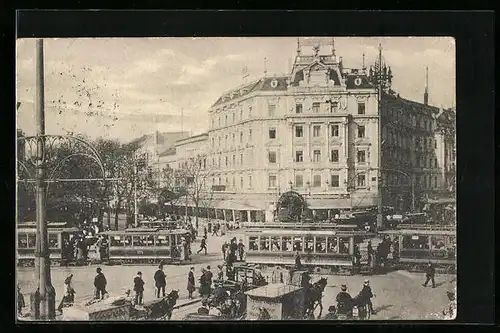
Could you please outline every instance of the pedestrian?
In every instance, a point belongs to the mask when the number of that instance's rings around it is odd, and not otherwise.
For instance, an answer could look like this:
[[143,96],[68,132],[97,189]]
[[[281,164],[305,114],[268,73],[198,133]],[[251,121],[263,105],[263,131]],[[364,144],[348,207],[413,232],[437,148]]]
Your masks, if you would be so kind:
[[223,270],[223,266],[221,265],[219,265],[217,266],[219,270],[218,272],[217,279],[219,280],[223,280],[224,274]]
[[161,291],[162,297],[165,297],[166,279],[166,275],[163,270],[163,266],[164,265],[160,264],[157,271],[155,272],[154,276],[156,291],[156,297],[160,299],[160,293]]
[[142,272],[139,271],[134,279],[135,302],[135,305],[142,305],[143,303],[144,282],[142,278]]
[[213,273],[211,272],[211,268],[209,264],[206,269],[206,277],[209,291],[210,290],[211,290],[212,283],[213,277]]
[[104,295],[107,294],[106,288],[107,284],[107,281],[100,267],[97,267],[96,271],[97,275],[96,275],[94,280],[95,292],[95,298],[98,299],[104,299]]
[[202,273],[199,280],[200,287],[199,288],[199,292],[201,297],[207,296],[211,293],[206,289],[209,289],[207,280],[207,276],[205,268],[202,268]]
[[75,291],[72,286],[72,280],[73,274],[72,274],[66,278],[64,282],[64,285],[63,296],[59,305],[57,309],[60,313],[62,313],[62,309],[65,304],[73,304],[74,302],[74,296],[76,292]]
[[337,306],[337,313],[340,314],[347,316],[347,318],[352,318],[353,308],[354,303],[353,299],[349,293],[347,291],[347,287],[345,284],[341,285],[341,292],[336,296]]
[[421,286],[427,287],[428,282],[431,281],[432,283],[432,288],[435,288],[435,268],[430,260],[426,268],[426,280],[424,284]]
[[22,315],[22,310],[25,306],[25,304],[24,295],[23,295],[20,287],[18,283],[17,285],[17,307],[18,313],[21,317]]
[[243,259],[245,251],[245,246],[242,239],[240,239],[238,245],[238,250],[239,260],[242,261],[243,261]]
[[372,292],[368,279],[367,278],[364,282],[362,290],[360,292],[361,299],[365,300],[369,307],[369,310],[371,314],[376,314],[373,308],[373,304],[372,303],[371,298],[375,296]]
[[359,247],[356,243],[354,246],[354,259],[356,267],[361,265],[361,255]]
[[205,237],[201,239],[200,247],[198,251],[196,252],[199,253],[203,250],[205,251],[205,255],[207,255],[207,251],[206,236]]
[[218,236],[217,231],[218,233],[218,228],[219,224],[214,224],[213,229],[212,236]]
[[207,238],[207,228],[205,225],[203,230],[204,232],[204,238]]
[[321,319],[325,320],[337,320],[338,318],[336,308],[334,305],[330,305],[328,309],[328,313]]
[[194,297],[192,295],[196,288],[195,287],[194,267],[191,267],[189,273],[188,272],[187,290],[189,294],[188,298],[191,299]]
[[301,261],[301,257],[299,251],[296,251],[294,258],[295,262],[295,267],[297,270],[301,270],[302,266]]
[[227,241],[224,241],[223,245],[222,243],[222,248],[221,248],[223,256],[223,261],[226,261],[227,257],[226,259],[226,253],[229,246],[227,243]]
[[371,266],[372,260],[372,259],[374,252],[372,245],[371,240],[368,240],[367,247],[368,264],[368,266]]

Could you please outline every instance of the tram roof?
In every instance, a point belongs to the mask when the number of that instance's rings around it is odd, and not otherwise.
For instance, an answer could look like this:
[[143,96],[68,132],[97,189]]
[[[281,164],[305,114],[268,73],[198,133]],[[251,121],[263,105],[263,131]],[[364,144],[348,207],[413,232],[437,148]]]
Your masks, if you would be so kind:
[[138,234],[142,235],[147,234],[158,234],[162,235],[169,234],[185,234],[190,232],[184,229],[175,229],[171,230],[156,228],[130,228],[132,229],[120,230],[111,230],[102,232],[99,234],[112,235],[129,235]]
[[327,229],[319,230],[299,230],[269,229],[262,230],[246,230],[245,233],[247,235],[253,235],[251,234],[260,235],[269,235],[286,236],[288,235],[293,236],[299,235],[310,236],[375,236],[376,234],[365,231],[359,230],[325,230]]
[[251,224],[247,224],[244,226],[248,229],[254,229],[258,230],[265,229],[297,229],[304,230],[302,229],[313,230],[355,230],[359,229],[358,224],[346,224],[324,223],[255,223]]
[[[17,227],[20,228],[36,228],[36,222],[34,221],[29,221],[27,222],[18,222]],[[47,227],[50,228],[62,228],[66,227],[68,223],[66,222],[47,222]]]
[[456,230],[446,229],[397,229],[393,230],[387,230],[381,231],[378,233],[383,234],[387,234],[408,235],[442,235],[455,236],[456,234]]
[[[76,227],[59,227],[57,228],[50,228],[49,227],[48,232],[54,233],[52,232],[68,232],[72,233],[81,232],[82,230]],[[27,227],[20,227],[16,229],[18,230],[17,231],[23,233],[21,232],[32,233],[36,233],[36,229],[35,228]]]

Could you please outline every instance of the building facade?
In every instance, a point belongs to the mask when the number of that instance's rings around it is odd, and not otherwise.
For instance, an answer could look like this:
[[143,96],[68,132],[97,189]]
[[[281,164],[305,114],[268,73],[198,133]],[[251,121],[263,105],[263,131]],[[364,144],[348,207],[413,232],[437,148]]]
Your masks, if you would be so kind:
[[375,207],[380,194],[384,204],[407,210],[423,196],[443,192],[452,181],[450,176],[453,163],[454,120],[449,117],[450,111],[400,98],[391,88],[392,72],[383,62],[381,51],[376,65],[370,68],[350,69],[344,67],[341,58],[337,59],[333,43],[327,54],[320,54],[320,46],[314,46],[309,54],[303,54],[299,44],[291,72],[287,75],[266,76],[225,93],[208,109],[210,128],[206,134],[176,142],[176,154],[161,160],[172,167],[183,167],[186,151],[203,156],[206,161],[207,180],[205,190],[213,193],[215,215],[219,209],[225,218],[247,221],[275,219],[276,204],[280,196],[287,191],[299,192],[315,216],[324,219],[345,211],[349,212]]

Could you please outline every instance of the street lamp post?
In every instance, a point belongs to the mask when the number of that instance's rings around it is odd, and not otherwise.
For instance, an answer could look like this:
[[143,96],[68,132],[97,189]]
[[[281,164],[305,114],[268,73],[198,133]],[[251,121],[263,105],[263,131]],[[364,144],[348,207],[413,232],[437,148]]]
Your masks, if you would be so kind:
[[43,40],[39,38],[36,42],[36,123],[37,145],[36,176],[36,243],[35,260],[38,282],[38,286],[35,292],[34,312],[35,318],[45,320],[55,319],[55,290],[51,283],[50,262],[48,244],[48,236],[46,220],[46,198],[45,167],[45,123],[44,100],[44,72],[43,49]]
[[138,222],[137,197],[137,175],[138,171],[137,166],[137,159],[134,159],[134,226],[137,227],[138,227]]

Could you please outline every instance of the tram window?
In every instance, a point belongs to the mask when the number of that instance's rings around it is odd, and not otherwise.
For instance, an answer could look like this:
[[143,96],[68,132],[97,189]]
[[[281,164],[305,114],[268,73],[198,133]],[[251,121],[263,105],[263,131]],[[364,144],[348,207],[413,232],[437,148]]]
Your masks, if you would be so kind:
[[310,236],[309,236],[305,238],[305,251],[308,252],[313,252],[314,250],[314,238]]
[[432,236],[431,239],[431,246],[432,250],[444,250],[445,248],[445,237],[443,236]]
[[168,236],[158,236],[156,240],[156,246],[169,246],[169,240]]
[[456,247],[456,238],[454,237],[448,237],[448,241],[447,246],[450,247],[454,247],[452,248]]
[[146,246],[147,236],[133,236],[133,246]]
[[328,253],[337,253],[339,252],[338,245],[338,239],[335,237],[329,237],[328,240]]
[[302,252],[303,250],[303,238],[301,237],[294,237],[294,251],[297,251]]
[[122,240],[123,245],[126,246],[131,246],[132,244],[132,236],[124,236],[124,238]]
[[412,236],[404,236],[403,239],[403,249],[416,249],[427,250],[429,249],[428,238],[429,237],[425,236],[414,235]]
[[324,237],[316,237],[316,253],[326,253],[327,244],[326,243],[326,238]]
[[120,247],[124,245],[121,241],[121,240],[120,236],[112,236],[110,240],[110,246],[113,247]]
[[249,237],[249,250],[256,251],[258,250],[258,238],[256,237]]
[[291,237],[285,236],[283,237],[282,238],[282,250],[285,251],[291,252],[293,248],[292,246],[292,242]]
[[154,246],[154,236],[152,235],[150,235],[145,237],[145,246]]
[[271,240],[271,250],[274,251],[281,251],[280,237],[272,237]]
[[339,240],[339,253],[345,254],[349,253],[350,241],[350,239],[346,237],[341,237]]
[[266,251],[270,250],[270,238],[266,236],[261,236],[260,239],[260,250],[262,251]]
[[58,234],[50,234],[50,233],[48,234],[49,248],[58,248],[59,246]]
[[36,235],[34,234],[29,234],[27,235],[28,237],[28,248],[35,248],[36,246]]
[[25,234],[18,234],[18,248],[27,248],[28,246],[28,242],[27,235]]

